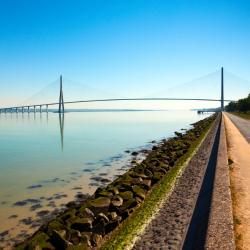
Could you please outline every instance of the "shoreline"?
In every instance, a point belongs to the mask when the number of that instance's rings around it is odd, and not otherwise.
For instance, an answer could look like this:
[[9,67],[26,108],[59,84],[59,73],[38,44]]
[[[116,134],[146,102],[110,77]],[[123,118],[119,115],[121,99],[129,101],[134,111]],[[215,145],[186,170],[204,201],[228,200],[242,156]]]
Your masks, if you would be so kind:
[[[86,162],[86,168],[79,170],[79,175],[69,175],[73,180],[62,186],[48,187],[43,182],[41,187],[30,189],[28,193],[20,199],[13,200],[7,202],[0,209],[1,228],[0,233],[0,249],[12,249],[14,245],[19,244],[27,239],[39,229],[43,225],[67,209],[66,204],[83,200],[93,195],[96,189],[109,183],[132,167],[139,163],[145,158],[145,154],[158,142],[154,140],[146,142],[143,146],[132,147],[128,148],[121,153],[98,160],[95,162]],[[56,179],[61,180],[58,178],[51,178],[51,180]],[[35,183],[34,186],[38,186],[40,185]],[[98,166],[94,168],[93,166]]]
[[[36,232],[30,239],[19,245],[18,249],[23,249],[27,246],[38,246],[42,244],[52,249],[58,244],[63,244],[65,246],[79,245],[87,247],[98,245],[103,236],[110,232],[120,224],[138,207],[142,204],[148,192],[156,183],[160,181],[167,172],[174,167],[177,160],[187,153],[192,143],[200,138],[202,128],[209,127],[214,119],[214,116],[194,123],[194,128],[189,129],[184,134],[176,132],[176,136],[167,140],[164,139],[154,146],[143,161],[136,166],[130,169],[117,179],[105,188],[98,188],[91,199],[80,205],[71,203],[70,208]],[[150,169],[148,161],[151,161],[153,168]],[[141,172],[148,171],[148,175]],[[154,159],[157,155],[158,159]]]
[[[212,140],[218,122],[214,121],[209,128],[202,133],[200,137],[184,155],[177,161],[176,165],[159,183],[154,186],[142,205],[138,209],[135,214],[130,217],[113,235],[101,249],[108,249],[112,248],[119,249],[159,249],[163,246],[167,245],[168,241],[170,242],[169,247],[173,246],[175,250],[178,244],[184,244],[180,240],[185,238],[185,225],[189,223],[188,220],[191,206],[190,202],[196,204],[193,200],[196,196],[197,192],[197,184],[201,181],[206,163],[207,155],[209,151],[207,148],[212,144],[208,142]],[[190,190],[195,182],[194,190],[195,196]],[[197,171],[193,172],[196,165]],[[128,233],[124,234],[125,229]],[[188,193],[186,197],[186,192]]]
[[[35,232],[43,225],[60,213],[67,209],[66,204],[73,202],[79,202],[93,195],[96,189],[97,188],[111,182],[113,178],[124,173],[129,167],[129,165],[134,164],[141,161],[144,157],[145,152],[149,149],[149,144],[153,145],[152,142],[143,147],[139,147],[125,151],[122,156],[117,162],[111,162],[109,166],[106,168],[99,166],[93,170],[86,168],[83,175],[72,181],[64,187],[60,186],[56,186],[51,190],[45,186],[41,189],[36,187],[34,195],[27,194],[22,200],[18,200],[13,204],[8,202],[5,207],[0,208],[1,229],[0,236],[0,249],[11,249],[13,245],[22,242]],[[140,153],[135,156],[130,154],[135,151]],[[110,158],[117,158],[114,156]]]

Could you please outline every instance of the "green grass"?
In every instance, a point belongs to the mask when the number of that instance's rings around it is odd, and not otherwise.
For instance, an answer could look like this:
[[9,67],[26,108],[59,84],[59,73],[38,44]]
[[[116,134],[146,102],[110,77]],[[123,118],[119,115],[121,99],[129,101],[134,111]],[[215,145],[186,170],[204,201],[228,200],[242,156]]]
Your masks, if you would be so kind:
[[232,112],[232,114],[236,115],[242,117],[240,118],[249,119],[250,121],[250,113],[249,112],[245,113],[239,112]]
[[186,154],[181,157],[174,168],[171,169],[163,178],[159,183],[154,186],[140,207],[139,207],[130,215],[128,219],[123,222],[118,228],[111,233],[108,240],[103,244],[101,248],[102,250],[113,249],[119,250],[128,249],[134,242],[138,235],[143,232],[145,227],[157,211],[162,203],[163,203],[171,192],[175,184],[177,179],[180,174],[185,168],[188,162],[192,157],[195,153],[206,136],[209,130],[214,122],[208,126],[208,127],[202,134],[198,140],[194,142]]

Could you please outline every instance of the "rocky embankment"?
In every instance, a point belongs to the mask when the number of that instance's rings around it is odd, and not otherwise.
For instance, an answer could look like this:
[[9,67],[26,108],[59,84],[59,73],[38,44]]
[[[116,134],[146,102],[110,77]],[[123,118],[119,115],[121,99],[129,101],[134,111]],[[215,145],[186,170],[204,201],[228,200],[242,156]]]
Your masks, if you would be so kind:
[[[153,147],[144,160],[131,169],[107,186],[102,188],[98,188],[92,197],[82,204],[77,204],[73,203],[68,204],[69,209],[42,227],[29,239],[15,248],[18,249],[91,249],[99,246],[105,236],[115,229],[139,207],[149,193],[150,195],[150,190],[166,176],[170,170],[174,168],[179,159],[187,154],[189,150],[211,124],[215,120],[216,114],[210,117],[193,124],[193,128],[183,133],[176,132],[176,136],[167,140],[163,140]],[[178,203],[178,200],[172,200],[173,204]],[[194,168],[193,175],[197,171]],[[186,186],[182,187],[186,189],[190,188]]]
[[[198,150],[189,162],[168,199],[164,203],[158,213],[148,226],[143,234],[134,245],[133,249],[137,250],[152,249],[203,249],[203,242],[199,243],[204,238],[203,232],[205,232],[202,227],[206,225],[207,213],[207,207],[203,207],[198,204],[197,208],[197,202],[202,186],[208,180],[205,180],[207,174],[210,170],[210,161],[213,148],[218,131],[218,127],[220,123],[219,116],[212,128],[200,146]],[[209,199],[209,194],[207,191],[206,194],[205,201]],[[193,212],[199,208],[198,215]]]

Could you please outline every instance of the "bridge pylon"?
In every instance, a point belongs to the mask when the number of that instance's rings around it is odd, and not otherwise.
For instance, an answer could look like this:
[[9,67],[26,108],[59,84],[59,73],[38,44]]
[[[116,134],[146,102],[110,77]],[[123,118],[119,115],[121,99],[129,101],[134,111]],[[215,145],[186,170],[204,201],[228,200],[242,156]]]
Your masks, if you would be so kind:
[[221,69],[221,111],[224,111],[224,71],[222,66]]
[[60,87],[59,102],[59,108],[58,112],[60,113],[64,113],[64,102],[63,95],[62,80],[62,74],[60,77]]

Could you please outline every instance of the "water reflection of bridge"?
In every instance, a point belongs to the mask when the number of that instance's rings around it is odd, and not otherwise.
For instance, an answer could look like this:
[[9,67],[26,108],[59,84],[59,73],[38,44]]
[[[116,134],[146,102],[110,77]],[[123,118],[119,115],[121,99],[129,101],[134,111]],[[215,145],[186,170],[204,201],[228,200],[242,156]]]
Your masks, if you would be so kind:
[[[49,121],[49,112],[40,112],[38,113],[19,113],[21,114],[15,113],[5,113],[7,114],[1,117],[5,118],[4,117],[7,119],[13,119],[20,120],[18,119],[25,121],[26,118],[28,121],[32,121],[36,123],[38,120],[41,124],[42,123],[46,122],[48,125]],[[58,113],[58,118],[60,137],[60,143],[62,151],[63,151],[64,145],[64,130],[65,118],[64,113]]]

